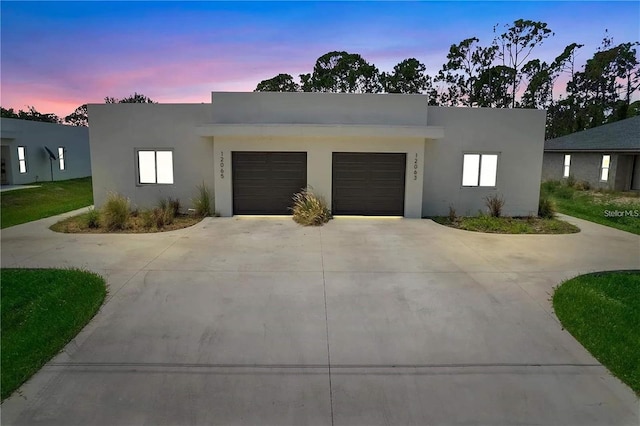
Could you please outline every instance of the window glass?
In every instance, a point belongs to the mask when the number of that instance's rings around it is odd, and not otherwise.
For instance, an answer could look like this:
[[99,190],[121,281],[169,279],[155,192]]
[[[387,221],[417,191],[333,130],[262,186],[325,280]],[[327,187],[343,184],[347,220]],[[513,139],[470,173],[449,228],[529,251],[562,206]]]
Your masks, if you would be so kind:
[[157,169],[157,184],[173,184],[173,170],[172,151],[156,151]]
[[481,163],[480,178],[480,186],[489,186],[493,187],[496,185],[497,165],[498,155],[482,155]]
[[19,172],[22,174],[27,172],[26,159],[26,152],[25,147],[21,146],[20,145],[17,149],[18,153],[19,165]]
[[603,181],[607,181],[608,179],[608,175],[610,163],[610,155],[603,155],[602,165],[601,172],[601,180]]
[[143,184],[156,183],[155,153],[154,151],[139,151],[138,154],[139,181],[139,183]]
[[564,166],[563,177],[568,177],[570,172],[570,165],[571,155],[565,155],[564,158]]
[[463,163],[463,171],[462,186],[477,186],[478,182],[480,163],[480,154],[464,154]]
[[65,170],[64,147],[60,147],[58,148],[58,152],[59,164],[60,170]]

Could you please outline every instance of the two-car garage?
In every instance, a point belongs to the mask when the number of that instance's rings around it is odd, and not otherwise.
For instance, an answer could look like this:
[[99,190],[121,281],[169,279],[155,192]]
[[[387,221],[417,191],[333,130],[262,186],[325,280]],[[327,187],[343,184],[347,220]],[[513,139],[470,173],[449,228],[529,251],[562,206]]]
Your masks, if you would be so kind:
[[[331,208],[334,215],[387,215],[402,216],[404,212],[406,166],[406,153],[344,152],[332,152]],[[233,214],[289,214],[293,194],[307,186],[307,152],[272,152],[234,151],[232,158]]]

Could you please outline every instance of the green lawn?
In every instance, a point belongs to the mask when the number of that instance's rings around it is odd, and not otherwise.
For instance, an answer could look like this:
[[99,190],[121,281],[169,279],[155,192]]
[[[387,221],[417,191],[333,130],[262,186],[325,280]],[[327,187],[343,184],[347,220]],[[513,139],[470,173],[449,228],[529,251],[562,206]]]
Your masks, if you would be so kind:
[[0,204],[1,228],[12,226],[59,214],[91,205],[93,203],[92,182],[91,177],[54,182],[40,182],[41,187],[3,192],[0,196]]
[[541,187],[541,195],[550,197],[554,202],[559,212],[590,221],[640,235],[640,194],[636,192],[626,193],[621,193],[602,191],[581,191],[556,182],[552,181],[543,183]]
[[510,234],[563,234],[579,232],[579,228],[566,222],[557,219],[531,218],[518,218],[502,217],[498,218],[485,215],[473,217],[457,217],[453,222],[447,217],[432,217],[435,222],[451,227],[471,231],[491,233]]
[[556,289],[553,298],[553,304],[556,314],[564,326],[587,350],[616,376],[631,387],[640,396],[640,271],[621,271],[619,272],[606,272],[583,275],[565,282]]
[[1,396],[3,400],[41,368],[49,360],[61,350],[88,322],[95,314],[103,302],[106,294],[105,280],[96,274],[77,270],[33,269],[4,269],[0,271],[1,313],[1,353],[0,358]]

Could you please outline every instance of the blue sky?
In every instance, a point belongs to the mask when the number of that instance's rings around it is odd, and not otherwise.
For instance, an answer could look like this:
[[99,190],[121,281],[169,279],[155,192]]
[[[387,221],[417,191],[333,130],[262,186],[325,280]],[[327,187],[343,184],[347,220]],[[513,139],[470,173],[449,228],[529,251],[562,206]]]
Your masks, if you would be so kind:
[[34,105],[39,111],[67,115],[82,103],[101,102],[105,96],[123,97],[138,91],[160,102],[209,102],[212,90],[252,91],[258,82],[282,72],[294,75],[311,71],[317,58],[334,49],[359,54],[385,72],[404,59],[414,57],[426,64],[428,73],[434,76],[444,63],[450,45],[472,36],[479,37],[482,44],[491,44],[494,24],[508,24],[519,18],[544,21],[556,34],[533,53],[535,57],[551,61],[568,43],[577,42],[586,45],[579,51],[577,64],[582,65],[599,46],[606,28],[616,44],[640,39],[640,2],[609,2],[511,1],[489,2],[461,1],[437,2],[82,2],[19,2],[1,1],[1,105],[6,108],[25,109],[27,105]]

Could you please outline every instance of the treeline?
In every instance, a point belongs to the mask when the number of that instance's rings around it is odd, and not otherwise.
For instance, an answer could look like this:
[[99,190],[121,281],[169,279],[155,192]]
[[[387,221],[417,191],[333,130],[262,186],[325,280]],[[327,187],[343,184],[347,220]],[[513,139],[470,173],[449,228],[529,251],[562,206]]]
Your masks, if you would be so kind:
[[[451,45],[443,67],[432,75],[427,73],[426,66],[413,57],[396,64],[391,72],[382,72],[359,54],[342,51],[331,51],[318,58],[311,73],[299,75],[299,81],[289,74],[281,74],[258,83],[255,91],[377,93],[414,93],[427,94],[429,105],[478,107],[547,109],[546,138],[553,138],[640,114],[640,102],[631,102],[632,95],[640,88],[640,71],[636,54],[637,42],[628,42],[615,45],[606,32],[601,45],[586,63],[576,67],[576,53],[584,45],[572,42],[550,63],[535,58],[534,53],[547,39],[556,35],[545,23],[520,19],[509,25],[494,28],[494,37],[489,45],[482,45],[476,36]],[[558,78],[565,73],[568,79],[563,95],[554,96]]]
[[[13,108],[7,109],[0,107],[0,117],[11,118],[70,125],[77,126],[88,126],[87,104],[83,104],[66,117],[62,118],[52,113],[39,113],[34,106],[28,106],[26,111],[22,110],[15,112]],[[121,99],[110,97],[104,97],[105,103],[157,103],[144,95],[136,93]]]

